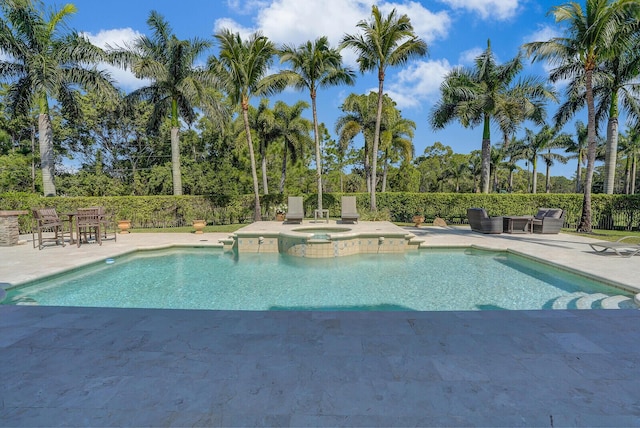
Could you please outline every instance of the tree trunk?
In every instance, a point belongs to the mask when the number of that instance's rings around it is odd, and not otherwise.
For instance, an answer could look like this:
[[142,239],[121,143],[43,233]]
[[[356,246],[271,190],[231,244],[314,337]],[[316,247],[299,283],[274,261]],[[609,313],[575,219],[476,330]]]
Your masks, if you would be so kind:
[[576,175],[576,193],[580,193],[581,170],[582,157],[580,151],[580,149],[578,149],[578,161]]
[[617,94],[615,91],[612,96],[607,129],[607,140],[605,158],[605,168],[604,191],[607,194],[613,194],[615,186],[615,177],[617,158],[618,136],[618,107],[617,109],[618,99]]
[[254,191],[254,221],[261,221],[261,210],[259,192],[259,186],[254,153],[253,144],[251,136],[248,115],[248,100],[243,99],[242,104],[242,111],[246,137],[249,151]]
[[373,147],[372,146],[371,180],[370,203],[370,208],[372,212],[377,212],[376,193],[376,189],[377,161],[379,144],[382,112],[383,100],[384,69],[380,68],[378,74],[379,84],[377,104],[376,125],[375,124]]
[[267,163],[266,146],[265,142],[261,142],[260,146],[261,164],[261,169],[263,185],[263,194],[269,194],[268,188],[267,169]]
[[175,127],[171,127],[171,153],[172,169],[173,191],[173,195],[182,195],[183,191],[181,178],[180,157],[179,134],[179,128]]
[[482,144],[481,175],[481,181],[482,193],[489,194],[490,180],[491,146],[490,141],[490,123],[488,114],[485,114],[484,119],[484,127]]
[[318,200],[317,205],[319,210],[323,209],[322,200],[323,199],[322,195],[323,191],[322,186],[322,166],[321,151],[319,137],[318,123],[317,116],[316,99],[316,95],[315,88],[311,89],[312,110],[313,118],[314,134],[316,162],[316,170],[317,188]]
[[585,83],[586,87],[586,98],[588,113],[587,136],[588,145],[587,148],[587,168],[584,186],[584,194],[581,218],[577,228],[577,232],[583,232],[590,233],[592,230],[592,218],[591,191],[597,146],[596,137],[595,109],[592,83],[593,71],[587,68],[585,75],[586,79]]
[[40,113],[38,126],[39,130],[39,143],[43,184],[43,190],[44,196],[56,196],[56,190],[54,182],[55,168],[53,144],[53,131],[48,113]]
[[388,158],[385,157],[383,165],[383,175],[381,191],[382,193],[386,192],[386,188],[388,169]]
[[547,194],[551,192],[550,172],[550,164],[547,163],[546,166],[546,178],[545,189]]
[[631,168],[631,157],[630,155],[626,157],[625,168],[625,182],[624,193],[627,195],[631,194],[630,193],[630,188]]
[[534,157],[534,159],[532,162],[532,186],[531,193],[536,195],[537,191],[537,161]]
[[279,193],[283,195],[286,176],[287,159],[288,149],[288,145],[286,139],[284,141],[283,155],[283,159],[281,171],[281,177],[279,187]]
[[633,158],[632,164],[631,185],[631,195],[635,194],[636,182],[637,161],[637,157],[634,153]]

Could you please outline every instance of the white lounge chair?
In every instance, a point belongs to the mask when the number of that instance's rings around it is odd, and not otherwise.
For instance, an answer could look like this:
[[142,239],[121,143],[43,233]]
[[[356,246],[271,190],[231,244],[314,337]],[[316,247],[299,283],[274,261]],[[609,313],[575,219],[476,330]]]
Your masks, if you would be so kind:
[[341,213],[341,218],[342,222],[349,222],[354,223],[358,221],[359,217],[356,206],[356,196],[342,196]]
[[634,238],[631,236],[626,236],[614,242],[605,242],[591,243],[589,244],[593,250],[599,253],[603,253],[608,250],[612,250],[614,252],[619,256],[624,257],[631,257],[639,252],[640,252],[640,245],[631,243],[624,242],[625,239],[630,238]]
[[303,198],[298,196],[288,196],[288,211],[286,215],[286,221],[290,223],[301,223],[304,217]]

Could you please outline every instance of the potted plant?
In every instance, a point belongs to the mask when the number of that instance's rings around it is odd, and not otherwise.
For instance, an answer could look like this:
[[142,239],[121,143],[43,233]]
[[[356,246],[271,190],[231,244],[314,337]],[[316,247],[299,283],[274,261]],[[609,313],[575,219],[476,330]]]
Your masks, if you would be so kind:
[[288,208],[286,204],[282,203],[284,204],[280,204],[275,207],[276,221],[284,221],[286,213]]

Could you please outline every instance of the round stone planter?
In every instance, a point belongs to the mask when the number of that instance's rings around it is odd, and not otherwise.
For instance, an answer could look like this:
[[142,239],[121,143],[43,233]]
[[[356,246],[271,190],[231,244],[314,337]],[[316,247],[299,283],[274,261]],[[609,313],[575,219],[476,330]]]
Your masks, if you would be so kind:
[[206,221],[204,220],[193,220],[193,226],[195,230],[195,234],[203,234],[203,230],[206,225]]
[[418,215],[416,215],[412,217],[412,222],[416,225],[414,226],[418,227],[423,223],[425,219],[424,216]]
[[276,216],[276,221],[284,221],[285,219],[285,214],[283,213],[277,213]]
[[129,220],[119,220],[118,223],[118,227],[120,231],[119,233],[122,234],[128,234],[131,226],[131,221]]

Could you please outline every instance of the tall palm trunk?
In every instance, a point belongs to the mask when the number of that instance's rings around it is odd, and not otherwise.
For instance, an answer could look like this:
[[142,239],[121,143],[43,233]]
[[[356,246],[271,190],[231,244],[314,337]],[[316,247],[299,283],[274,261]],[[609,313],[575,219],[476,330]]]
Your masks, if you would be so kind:
[[[546,193],[551,193],[551,182],[550,177],[551,179],[550,172],[550,168],[551,166],[549,162],[547,162],[546,165],[546,180],[545,187]],[[550,150],[548,152],[550,155]]]
[[173,195],[182,195],[183,193],[181,178],[180,158],[179,139],[179,128],[173,127],[171,129],[171,151],[172,169],[173,191]]
[[635,153],[633,155],[632,167],[631,182],[631,195],[635,194],[636,182],[637,162],[637,157]]
[[261,164],[261,168],[263,187],[263,194],[269,194],[268,188],[267,169],[267,161],[266,146],[265,142],[261,142],[260,146]]
[[537,191],[537,160],[534,156],[534,158],[531,163],[532,165],[532,184],[531,193],[536,195]]
[[615,186],[615,177],[617,158],[618,136],[618,97],[617,92],[613,92],[611,102],[607,130],[607,141],[605,159],[605,175],[604,190],[606,194],[613,194]]
[[281,171],[281,176],[279,186],[279,193],[282,194],[284,193],[284,187],[286,179],[287,158],[288,150],[288,145],[286,139],[284,139],[283,158],[282,166]]
[[47,111],[47,113],[40,113],[38,122],[39,136],[39,144],[41,163],[41,167],[43,183],[43,190],[44,196],[56,196],[56,190],[54,182],[55,169],[53,143],[53,133],[50,118]]
[[311,96],[312,106],[313,121],[314,131],[315,153],[316,157],[316,168],[317,190],[318,198],[317,205],[319,210],[323,209],[322,200],[322,165],[319,135],[317,115],[316,102],[316,93],[315,88],[312,88],[310,92]]
[[388,172],[388,168],[389,160],[387,156],[385,156],[383,166],[383,175],[381,191],[382,193],[386,192],[386,188]]
[[582,156],[580,148],[578,150],[578,154],[577,158],[578,160],[576,174],[576,193],[579,193],[580,191],[581,174],[581,170]]
[[588,109],[587,140],[587,165],[586,176],[584,186],[584,192],[582,212],[581,218],[577,228],[577,232],[583,232],[590,233],[592,230],[592,221],[591,192],[596,152],[596,135],[595,112],[594,100],[592,83],[594,66],[587,66],[585,76],[587,111]]
[[247,142],[249,151],[254,192],[254,221],[261,221],[261,211],[258,180],[253,145],[250,129],[248,114],[249,102],[245,96],[242,101],[242,112]]
[[628,155],[626,159],[625,166],[625,189],[624,191],[626,195],[630,195],[630,189],[631,169],[631,155]]
[[484,117],[484,125],[482,145],[481,162],[481,181],[482,193],[489,194],[490,180],[491,149],[490,140],[490,120],[489,115],[485,114]]
[[377,162],[379,143],[382,114],[383,102],[383,87],[385,74],[383,69],[380,67],[378,74],[379,81],[378,98],[376,118],[376,123],[374,133],[374,138],[372,151],[371,176],[370,207],[371,211],[377,211],[376,194],[376,186]]
[[178,114],[178,104],[176,99],[172,99],[172,105],[171,120],[172,124],[171,133],[171,154],[172,170],[173,192],[174,195],[182,195],[183,191],[182,187],[180,163],[179,127]]

